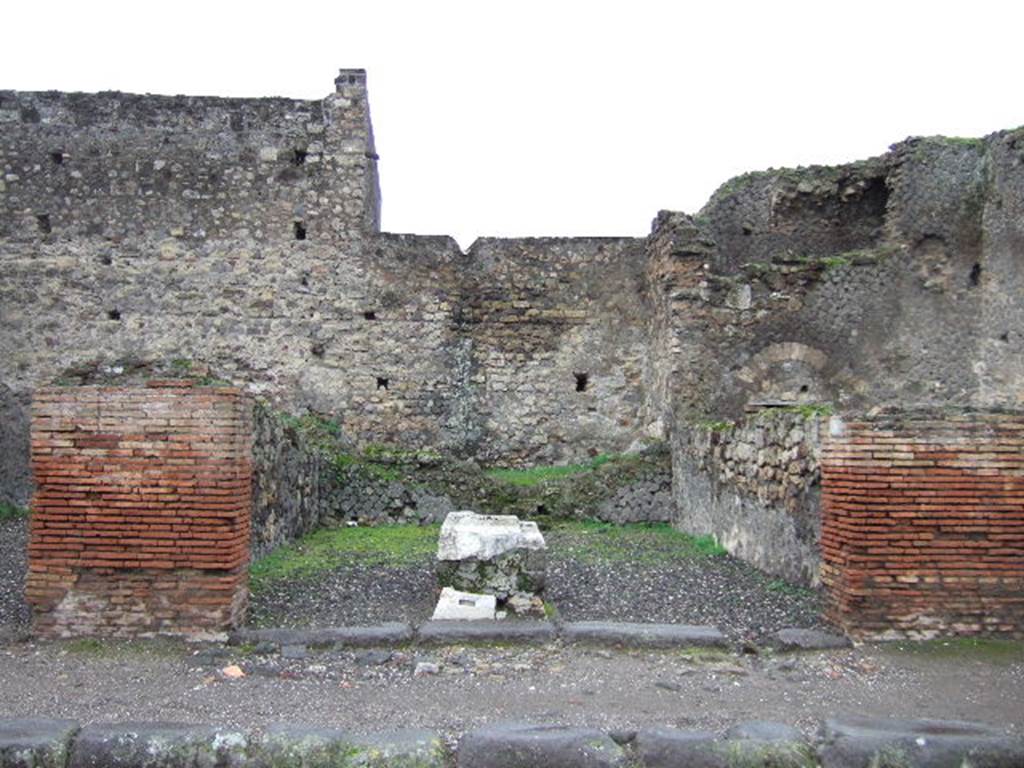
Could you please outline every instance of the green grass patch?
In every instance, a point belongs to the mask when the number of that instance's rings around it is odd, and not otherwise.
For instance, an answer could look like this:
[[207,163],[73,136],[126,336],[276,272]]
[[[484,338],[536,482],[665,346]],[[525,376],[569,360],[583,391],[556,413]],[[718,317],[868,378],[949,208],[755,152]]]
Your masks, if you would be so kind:
[[945,660],[976,661],[1002,665],[1024,662],[1024,641],[1010,639],[978,637],[957,637],[922,641],[904,641],[882,645],[879,650]]
[[130,640],[115,640],[90,637],[84,637],[60,642],[60,645],[67,654],[97,658],[108,658],[115,659],[130,656],[137,657],[141,656],[167,658],[184,655],[188,652],[184,641],[174,638],[154,638]]
[[29,515],[29,510],[15,505],[4,502],[0,502],[0,521],[26,519]]
[[587,463],[555,466],[539,466],[522,469],[497,468],[488,470],[486,474],[493,479],[517,486],[534,486],[544,482],[593,471],[608,463],[621,460],[623,457],[607,454],[603,454],[596,457]]
[[253,563],[250,573],[252,589],[256,591],[274,581],[285,579],[309,579],[324,571],[341,566],[355,563],[398,567],[423,562],[436,553],[440,526],[387,525],[374,527],[341,527],[317,530],[291,545],[280,548]]
[[571,559],[591,563],[628,562],[650,564],[660,564],[678,560],[724,555],[725,551],[712,536],[693,536],[677,530],[665,523],[635,524],[614,524],[595,521],[553,523],[547,534],[549,559]]
[[793,597],[809,597],[815,595],[814,591],[806,587],[793,584],[781,579],[773,579],[768,581],[765,587],[766,591]]

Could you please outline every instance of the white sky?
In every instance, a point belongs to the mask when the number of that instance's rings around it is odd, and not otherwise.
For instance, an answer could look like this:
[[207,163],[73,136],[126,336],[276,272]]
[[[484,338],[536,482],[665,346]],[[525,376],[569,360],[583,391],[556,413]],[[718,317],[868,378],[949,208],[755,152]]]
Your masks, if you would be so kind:
[[0,49],[0,88],[320,98],[331,91],[338,67],[366,67],[380,162],[384,227],[387,231],[453,235],[466,247],[476,235],[644,235],[659,208],[696,212],[718,185],[737,173],[769,167],[841,162],[876,155],[907,135],[981,135],[1024,123],[1024,2],[902,2],[895,0],[717,2],[471,1],[229,2],[210,0],[32,2],[8,0],[2,14],[4,42]]

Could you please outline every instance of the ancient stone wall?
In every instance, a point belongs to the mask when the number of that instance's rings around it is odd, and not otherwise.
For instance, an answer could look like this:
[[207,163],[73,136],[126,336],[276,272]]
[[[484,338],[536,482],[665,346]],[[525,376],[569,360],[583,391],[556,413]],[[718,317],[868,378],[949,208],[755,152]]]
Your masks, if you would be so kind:
[[0,168],[0,239],[33,243],[91,236],[111,244],[135,236],[164,234],[198,242],[210,239],[252,239],[260,243],[335,239],[377,230],[379,219],[379,197],[374,146],[363,70],[343,70],[336,81],[336,92],[321,101],[114,94],[0,92]]
[[674,525],[696,535],[712,535],[732,554],[793,583],[818,585],[820,560],[819,471],[821,416],[785,410],[768,410],[737,423],[699,424],[675,429],[672,442]]
[[737,178],[723,187],[696,217],[660,215],[651,242],[674,244],[649,284],[655,294],[670,297],[671,335],[678,340],[699,339],[698,349],[679,355],[671,392],[653,390],[649,396],[682,419],[737,417],[748,403],[758,401],[831,402],[854,411],[880,403],[1020,404],[1024,342],[1015,331],[1021,320],[1019,253],[1024,234],[1018,213],[1024,205],[1019,169],[1024,145],[1024,133],[1009,130],[981,140],[913,139],[898,145],[881,158],[842,166],[764,172]]
[[854,636],[882,639],[944,635],[1009,634],[1020,636],[1024,625],[1024,415],[1020,412],[930,410],[891,412],[838,425],[825,443],[822,459],[822,516],[823,580],[828,592],[828,613],[833,621]]
[[33,401],[32,454],[36,488],[32,503],[26,596],[33,609],[35,631],[46,636],[100,635],[127,636],[159,634],[201,635],[221,632],[238,623],[247,601],[251,491],[251,405],[237,389],[193,387],[185,382],[155,382],[147,388],[74,387],[37,390]]
[[641,300],[643,280],[643,241],[629,238],[542,238],[515,240],[480,239],[470,248],[460,318],[471,355],[470,389],[465,393],[477,425],[473,454],[485,463],[524,464],[560,463],[626,449],[643,433],[641,423],[644,322]]

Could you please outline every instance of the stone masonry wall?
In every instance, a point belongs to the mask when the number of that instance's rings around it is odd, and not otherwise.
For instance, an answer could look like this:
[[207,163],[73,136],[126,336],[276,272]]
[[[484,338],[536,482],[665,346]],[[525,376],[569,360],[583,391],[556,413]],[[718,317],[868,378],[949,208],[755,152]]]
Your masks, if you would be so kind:
[[675,504],[674,525],[696,535],[713,535],[730,553],[793,583],[818,585],[820,564],[819,471],[821,417],[770,409],[736,424],[695,425],[675,430],[672,441],[673,493]]
[[36,242],[92,237],[111,243],[146,234],[182,237],[191,241],[232,238],[270,242],[339,239],[378,229],[379,197],[374,146],[363,70],[343,70],[336,81],[336,92],[319,101],[113,94],[0,92],[0,240]]
[[251,492],[251,405],[235,388],[192,387],[188,382],[154,382],[147,388],[80,387],[37,390],[33,403],[32,454],[36,488],[32,503],[26,596],[33,609],[35,630],[43,636],[105,635],[130,636],[159,634],[210,635],[234,627],[244,613],[247,597]]
[[833,621],[854,636],[879,639],[984,634],[1024,635],[1024,416],[1021,412],[930,410],[891,412],[847,423],[826,440],[822,458],[822,516],[823,580],[828,592],[828,614]]

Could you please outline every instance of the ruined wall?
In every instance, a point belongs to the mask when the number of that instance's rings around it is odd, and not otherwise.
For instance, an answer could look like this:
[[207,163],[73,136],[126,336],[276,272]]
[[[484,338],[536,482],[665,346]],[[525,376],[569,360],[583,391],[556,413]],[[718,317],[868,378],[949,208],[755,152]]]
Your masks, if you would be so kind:
[[32,502],[26,598],[33,608],[35,632],[48,636],[101,635],[130,636],[158,634],[206,635],[232,628],[244,613],[247,597],[251,495],[251,403],[235,388],[195,388],[185,382],[154,382],[148,388],[76,387],[37,390],[33,401],[32,456],[36,487]]
[[143,235],[174,235],[195,241],[230,238],[252,239],[260,243],[291,241],[300,236],[319,241],[376,231],[379,220],[379,197],[374,146],[363,70],[343,70],[336,81],[336,93],[318,101],[138,95],[0,91],[0,239],[33,242],[91,237],[110,242]]
[[921,637],[999,633],[1021,635],[1024,618],[1024,414],[1018,412],[930,410],[891,412],[847,423],[826,441],[822,458],[823,572],[830,618],[850,634],[868,638]]
[[819,464],[822,416],[777,410],[763,412],[735,424],[707,424],[676,428],[672,437],[674,525],[696,535],[712,535],[732,554],[790,582],[815,586],[820,582]]
[[674,242],[674,254],[653,277],[650,290],[667,297],[672,320],[668,333],[681,340],[700,338],[699,350],[681,355],[671,392],[651,390],[652,407],[684,420],[738,416],[747,404],[760,401],[829,402],[854,410],[878,403],[934,402],[1014,405],[1024,400],[1024,344],[1015,330],[1022,320],[1019,288],[1022,231],[1019,131],[1009,131],[980,140],[910,139],[880,158],[844,166],[761,172],[732,180],[719,191],[697,217],[665,214],[658,219],[651,243]]

